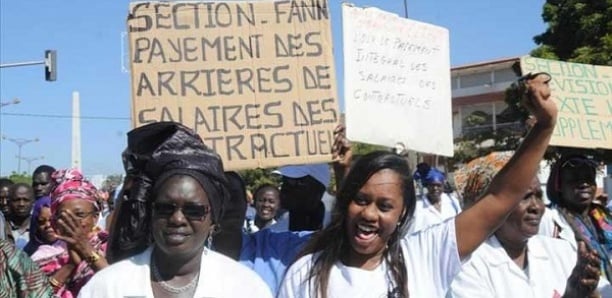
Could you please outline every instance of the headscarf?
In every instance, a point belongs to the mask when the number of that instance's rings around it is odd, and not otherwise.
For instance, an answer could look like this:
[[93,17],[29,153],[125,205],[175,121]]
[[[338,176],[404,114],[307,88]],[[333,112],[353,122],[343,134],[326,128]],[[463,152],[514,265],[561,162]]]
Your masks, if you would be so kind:
[[[80,171],[76,169],[65,169],[56,171],[51,174],[52,189],[50,195],[50,207],[52,215],[56,215],[60,205],[65,202],[76,200],[84,200],[91,203],[96,211],[100,210],[98,203],[97,189],[92,183],[85,179]],[[51,245],[40,245],[36,251],[31,256],[45,273],[51,276],[70,261],[67,245],[64,241],[58,241]],[[83,261],[74,268],[66,282],[60,287],[54,288],[54,296],[65,298],[71,298],[76,297],[81,288],[95,273],[87,262]],[[94,228],[95,233],[89,236],[88,240],[92,248],[99,254],[104,256],[106,248],[106,244],[108,236],[106,232],[99,230],[99,228]]]
[[430,168],[430,169],[425,177],[424,182],[423,184],[426,186],[432,183],[444,183],[445,179],[445,175],[442,172],[435,168]]
[[55,215],[60,204],[67,201],[78,199],[86,200],[92,204],[97,212],[100,210],[97,199],[97,189],[92,183],[85,179],[80,171],[76,169],[62,169],[54,172],[51,176],[53,184],[51,194],[51,213]]
[[513,153],[508,151],[503,152],[493,152],[485,156],[474,159],[455,172],[454,177],[458,192],[462,197],[464,201],[464,204],[468,205],[475,203],[488,187],[493,179],[510,159]]
[[47,242],[43,239],[39,238],[38,223],[38,218],[43,208],[50,208],[51,204],[51,198],[47,195],[36,200],[33,207],[32,212],[30,223],[29,236],[29,240],[28,244],[24,247],[24,251],[30,256],[37,250],[40,245],[47,244],[53,244]]
[[212,221],[217,224],[222,217],[225,203],[228,197],[227,182],[220,156],[207,147],[195,132],[179,123],[171,122],[157,122],[140,127],[128,132],[128,146],[122,155],[126,176],[124,185],[129,185],[127,192],[116,210],[116,220],[111,234],[109,254],[110,261],[114,262],[144,251],[152,242],[150,233],[151,207],[155,192],[165,180],[176,174],[182,174],[191,176],[199,182],[207,193],[211,208]]

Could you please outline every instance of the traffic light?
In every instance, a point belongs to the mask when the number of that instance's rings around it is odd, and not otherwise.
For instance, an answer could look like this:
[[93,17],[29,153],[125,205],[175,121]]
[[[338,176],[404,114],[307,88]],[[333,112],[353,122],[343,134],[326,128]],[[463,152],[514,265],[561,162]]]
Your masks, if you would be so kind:
[[45,80],[48,81],[56,81],[57,77],[57,54],[55,50],[46,50],[45,53]]

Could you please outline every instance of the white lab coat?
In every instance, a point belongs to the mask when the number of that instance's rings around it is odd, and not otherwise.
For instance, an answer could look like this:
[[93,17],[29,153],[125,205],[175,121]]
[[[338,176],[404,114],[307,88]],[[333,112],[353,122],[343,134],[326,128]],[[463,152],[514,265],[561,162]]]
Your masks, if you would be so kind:
[[[447,297],[462,298],[492,297],[501,298],[546,298],[550,297],[560,298],[564,294],[567,281],[576,263],[577,255],[566,241],[543,236],[537,235],[529,239],[527,251],[528,266],[524,269],[518,267],[508,255],[495,236],[491,237],[473,253],[471,260],[463,266],[461,271],[451,285],[451,290]],[[612,290],[608,281],[602,278],[598,287],[604,297],[612,297]]]
[[459,201],[455,198],[445,193],[442,193],[441,198],[441,207],[439,212],[429,201],[426,197],[426,194],[422,196],[417,200],[413,220],[409,229],[409,233],[414,233],[442,222],[450,218],[455,216],[462,211]]

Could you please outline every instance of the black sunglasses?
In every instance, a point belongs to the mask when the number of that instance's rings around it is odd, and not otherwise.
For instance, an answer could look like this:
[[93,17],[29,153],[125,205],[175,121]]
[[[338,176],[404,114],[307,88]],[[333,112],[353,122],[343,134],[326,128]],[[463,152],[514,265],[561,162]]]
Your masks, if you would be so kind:
[[596,162],[592,160],[581,158],[570,158],[561,165],[561,169],[568,167],[574,168],[584,166],[588,166],[588,167],[596,169],[598,166]]
[[210,205],[186,204],[180,207],[173,203],[153,203],[153,210],[155,215],[160,217],[167,218],[171,217],[176,211],[180,209],[183,215],[189,220],[196,220],[200,221],[204,220],[210,211]]

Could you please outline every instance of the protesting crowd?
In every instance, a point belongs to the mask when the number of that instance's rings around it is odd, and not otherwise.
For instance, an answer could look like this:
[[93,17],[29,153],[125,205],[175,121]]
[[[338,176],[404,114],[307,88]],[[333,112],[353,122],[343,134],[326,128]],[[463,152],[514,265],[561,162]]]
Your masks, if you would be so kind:
[[[354,158],[343,125],[334,130],[333,164],[286,165],[273,172],[281,177],[280,185],[262,184],[250,195],[239,173],[225,171],[220,156],[205,145],[195,132],[176,122],[158,122],[134,129],[127,134],[127,148],[122,155],[125,172],[123,183],[109,194],[97,189],[80,171],[41,165],[33,172],[31,185],[0,179],[0,271],[0,297],[397,297],[611,297],[612,215],[595,197],[595,176],[597,164],[585,156],[563,156],[554,163],[545,190],[551,204],[546,207],[536,174],[555,126],[557,107],[550,97],[549,74],[534,74],[526,80],[527,95],[525,104],[537,121],[514,153],[494,153],[477,159],[455,174],[456,191],[446,192],[447,175],[424,163],[413,172],[403,157],[390,151],[376,151]],[[333,169],[338,188],[334,197],[327,192]],[[415,189],[422,186],[425,190],[417,197]]]
[[[118,185],[98,187],[79,169],[57,164],[39,165],[26,183],[0,177],[0,298],[34,297],[85,298],[143,297],[374,298],[438,297],[443,298],[577,298],[612,297],[612,212],[605,193],[599,192],[596,178],[601,161],[588,154],[590,149],[610,149],[603,142],[610,124],[596,113],[603,104],[580,94],[590,119],[577,119],[588,125],[592,143],[581,144],[582,154],[546,154],[551,147],[557,148],[560,135],[578,127],[567,113],[567,103],[557,95],[582,86],[587,81],[565,81],[576,73],[609,80],[609,68],[602,68],[522,56],[512,81],[527,120],[519,125],[526,129],[511,151],[493,151],[463,164],[429,165],[422,156],[407,156],[402,150],[449,157],[454,153],[453,121],[463,121],[462,115],[452,115],[448,29],[402,18],[378,9],[364,9],[343,3],[344,112],[340,112],[336,90],[333,44],[327,0],[298,1],[132,2],[127,20],[130,55],[132,125],[120,156],[124,172]],[[73,149],[73,165],[80,165],[80,126],[73,122]],[[263,170],[266,179],[253,181],[237,170]],[[552,162],[546,182],[537,178],[544,160]],[[494,88],[497,69],[486,73],[486,88]],[[378,145],[377,149],[357,153],[356,142]],[[589,83],[603,90],[612,84]]]

